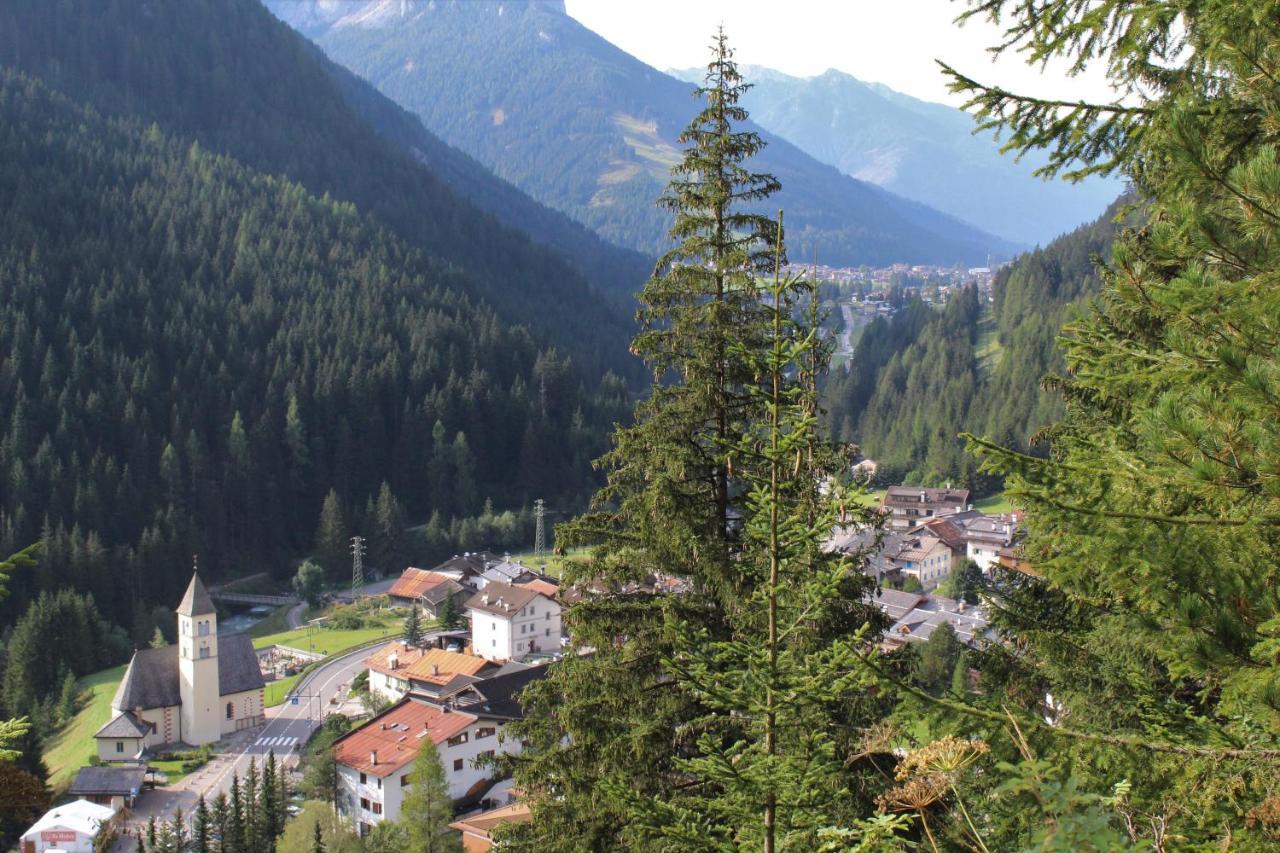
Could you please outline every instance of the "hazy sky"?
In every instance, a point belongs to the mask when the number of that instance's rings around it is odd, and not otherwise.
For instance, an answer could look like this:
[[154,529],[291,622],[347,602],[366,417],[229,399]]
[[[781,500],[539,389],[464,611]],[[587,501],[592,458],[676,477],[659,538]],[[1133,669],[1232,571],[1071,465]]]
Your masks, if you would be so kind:
[[682,68],[706,64],[708,37],[722,21],[741,64],[764,65],[797,76],[811,76],[833,67],[865,81],[874,81],[919,98],[959,105],[962,99],[949,93],[934,60],[940,59],[980,82],[997,83],[1011,90],[1048,97],[1099,100],[1113,97],[1103,74],[1090,68],[1087,74],[1069,78],[1061,67],[1045,70],[1025,65],[1020,56],[1008,55],[995,66],[984,49],[998,40],[1001,28],[983,21],[971,21],[961,29],[951,22],[965,6],[946,0],[565,0],[570,15],[589,28],[657,69]]

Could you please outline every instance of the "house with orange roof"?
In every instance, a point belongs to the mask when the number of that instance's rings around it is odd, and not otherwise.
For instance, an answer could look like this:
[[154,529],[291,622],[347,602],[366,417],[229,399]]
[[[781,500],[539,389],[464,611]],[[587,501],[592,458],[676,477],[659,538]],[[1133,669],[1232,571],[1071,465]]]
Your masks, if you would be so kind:
[[499,752],[519,752],[522,744],[517,740],[503,741],[501,734],[507,720],[488,715],[480,704],[462,711],[410,695],[337,740],[333,746],[338,778],[338,812],[353,821],[363,837],[383,820],[398,821],[413,770],[423,739],[429,737],[440,755],[450,796],[456,801],[475,803],[493,784],[489,768],[476,766],[477,759]]
[[492,832],[498,827],[505,824],[530,822],[532,817],[530,808],[525,803],[517,802],[467,816],[451,823],[450,827],[459,831],[462,836],[462,848],[465,853],[486,853],[493,848]]
[[391,701],[397,701],[410,692],[436,697],[450,695],[498,668],[498,664],[479,656],[433,648],[419,649],[400,642],[393,642],[375,651],[365,662],[369,669],[369,690]]
[[405,569],[400,578],[396,580],[388,592],[392,604],[404,606],[418,605],[432,619],[437,618],[445,601],[466,594],[466,590],[460,582],[444,573],[411,567]]

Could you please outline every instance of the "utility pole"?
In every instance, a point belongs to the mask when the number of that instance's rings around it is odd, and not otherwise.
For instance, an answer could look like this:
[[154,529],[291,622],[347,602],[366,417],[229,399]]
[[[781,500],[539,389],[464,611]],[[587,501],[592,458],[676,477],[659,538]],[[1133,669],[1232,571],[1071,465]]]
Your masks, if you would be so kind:
[[362,597],[364,585],[363,560],[365,549],[365,540],[359,536],[355,536],[351,539],[352,544],[351,549],[353,556],[352,591],[356,599]]
[[545,512],[544,500],[540,498],[535,501],[535,518],[536,522],[534,551],[535,559],[544,570],[546,566],[544,522]]

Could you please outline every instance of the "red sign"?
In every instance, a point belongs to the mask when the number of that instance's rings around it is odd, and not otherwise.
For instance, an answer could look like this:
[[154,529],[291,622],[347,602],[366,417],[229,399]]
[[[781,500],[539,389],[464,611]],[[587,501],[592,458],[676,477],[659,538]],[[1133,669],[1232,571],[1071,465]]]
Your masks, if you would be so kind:
[[77,841],[77,832],[69,830],[47,830],[41,832],[41,840],[44,842],[56,843],[65,842],[71,842],[73,843]]

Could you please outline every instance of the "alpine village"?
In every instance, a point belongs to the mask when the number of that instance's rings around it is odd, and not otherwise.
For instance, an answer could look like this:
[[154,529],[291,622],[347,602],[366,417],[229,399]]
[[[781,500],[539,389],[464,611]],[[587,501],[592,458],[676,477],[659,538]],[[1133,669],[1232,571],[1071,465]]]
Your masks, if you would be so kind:
[[3,0],[0,4],[0,849],[31,853],[443,853],[457,851],[1280,851],[1280,0],[915,0],[907,4],[638,0]]

